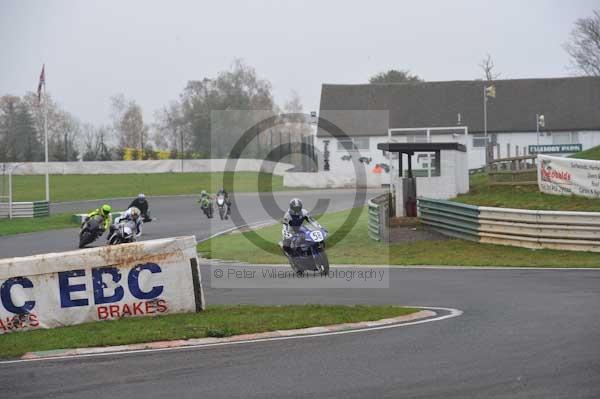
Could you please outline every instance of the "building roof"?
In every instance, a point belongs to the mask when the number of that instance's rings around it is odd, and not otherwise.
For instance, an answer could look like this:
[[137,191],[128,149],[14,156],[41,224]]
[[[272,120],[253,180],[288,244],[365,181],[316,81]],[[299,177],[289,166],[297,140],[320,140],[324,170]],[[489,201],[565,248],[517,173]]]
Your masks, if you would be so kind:
[[451,150],[463,152],[466,152],[466,147],[460,143],[452,142],[446,142],[444,143],[379,143],[376,147],[380,150],[391,152],[411,153],[418,152],[423,152],[447,150]]
[[[405,128],[467,125],[470,133],[483,133],[483,87],[491,83],[484,81],[446,81],[413,83],[345,85],[323,84],[322,89],[319,117],[337,125],[349,136],[364,136],[387,135],[387,128]],[[488,98],[488,133],[536,131],[535,114],[544,114],[547,131],[573,131],[600,130],[600,77],[570,77],[565,78],[497,80],[493,82],[496,88],[496,98]],[[324,128],[324,124],[320,123],[317,136],[329,135]],[[460,124],[457,118],[460,113]]]

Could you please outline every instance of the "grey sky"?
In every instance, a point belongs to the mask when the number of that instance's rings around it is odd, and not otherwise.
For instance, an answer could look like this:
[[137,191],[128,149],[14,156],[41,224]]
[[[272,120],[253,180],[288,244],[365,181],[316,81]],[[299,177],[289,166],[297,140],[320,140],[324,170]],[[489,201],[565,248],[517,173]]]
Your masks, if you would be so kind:
[[48,89],[62,106],[83,121],[106,124],[109,113],[109,96],[121,92],[141,103],[148,122],[154,111],[177,97],[189,80],[211,77],[230,66],[233,59],[239,57],[255,68],[260,76],[271,81],[276,101],[282,105],[293,88],[299,93],[307,111],[318,109],[321,83],[365,83],[372,74],[391,68],[408,69],[427,80],[472,79],[482,77],[478,64],[487,52],[491,53],[503,78],[569,76],[569,59],[561,46],[567,39],[575,19],[591,15],[592,9],[600,9],[600,1],[498,1],[491,5],[486,1],[246,1],[39,1],[0,1],[0,94],[22,95],[29,90],[35,90],[42,63],[46,63]]

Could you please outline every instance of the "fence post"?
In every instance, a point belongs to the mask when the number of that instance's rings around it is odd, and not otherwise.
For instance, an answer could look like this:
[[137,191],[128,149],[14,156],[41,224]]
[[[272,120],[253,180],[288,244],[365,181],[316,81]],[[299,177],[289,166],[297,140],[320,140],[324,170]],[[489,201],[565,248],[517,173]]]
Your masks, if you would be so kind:
[[8,181],[9,189],[8,187],[9,205],[9,219],[12,219],[12,170],[10,170],[8,176]]

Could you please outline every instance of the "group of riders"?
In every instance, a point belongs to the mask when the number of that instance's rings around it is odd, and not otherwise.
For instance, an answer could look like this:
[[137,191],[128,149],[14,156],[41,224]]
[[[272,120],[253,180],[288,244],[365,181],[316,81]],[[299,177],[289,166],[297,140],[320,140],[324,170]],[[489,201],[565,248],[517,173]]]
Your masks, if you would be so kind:
[[[112,222],[112,208],[109,204],[105,204],[87,215],[82,225],[82,232],[84,227],[89,220],[98,216],[102,217],[102,223],[97,226],[101,230],[97,236],[101,236],[108,229],[107,240],[110,240],[113,233],[121,223],[128,223],[136,229],[132,228],[133,240],[137,240],[142,234],[142,227],[144,223],[152,220],[150,216],[148,202],[144,194],[140,193],[129,205],[128,209]],[[306,223],[315,229],[322,229],[323,233],[328,233],[303,207],[302,201],[296,197],[290,201],[288,209],[283,216],[282,225],[282,240],[280,244],[285,254],[289,257],[293,256],[297,245],[298,234],[302,226]],[[217,192],[217,197],[221,197],[227,205],[227,214],[229,214],[231,207],[231,200],[226,190],[223,188]],[[199,202],[204,209],[211,200],[211,197],[206,190],[202,190],[200,197]]]
[[[142,234],[142,227],[144,223],[152,220],[150,216],[148,201],[144,193],[140,193],[129,205],[126,211],[116,218],[113,224],[112,213],[112,208],[110,204],[105,204],[88,214],[85,218],[82,224],[82,229],[89,220],[99,215],[102,219],[102,224],[98,226],[102,230],[100,234],[101,235],[108,230],[107,240],[109,240],[118,225],[125,222],[132,222],[131,224],[135,226],[135,230],[134,235],[135,239],[139,238]],[[223,187],[216,194],[217,197],[222,196],[228,208],[228,215],[231,211],[232,203],[228,193]],[[202,190],[199,202],[203,208],[207,205],[207,201],[211,201],[211,197],[206,190]]]
[[149,222],[152,220],[149,213],[149,205],[144,193],[140,193],[129,205],[126,211],[116,218],[112,224],[112,208],[109,204],[105,204],[88,214],[82,224],[82,228],[91,218],[98,216],[102,218],[103,222],[100,227],[102,231],[100,235],[105,231],[108,230],[107,240],[109,240],[118,225],[124,222],[132,222],[131,224],[135,226],[134,236],[136,239],[140,237],[142,233],[142,226],[144,222]]
[[[231,213],[232,203],[228,193],[223,187],[216,193],[217,205],[219,206],[221,219],[227,219]],[[204,213],[208,218],[212,218],[213,214],[213,197],[206,190],[202,190],[198,202],[201,206],[201,208]]]

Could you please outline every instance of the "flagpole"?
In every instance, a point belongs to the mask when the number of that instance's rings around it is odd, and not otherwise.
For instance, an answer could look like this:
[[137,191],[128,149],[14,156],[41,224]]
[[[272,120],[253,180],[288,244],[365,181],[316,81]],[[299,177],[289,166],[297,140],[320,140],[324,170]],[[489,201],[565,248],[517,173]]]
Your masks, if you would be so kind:
[[487,131],[487,98],[486,87],[485,83],[483,87],[484,117],[484,126],[485,148],[485,159],[486,165],[489,164],[490,160],[490,156],[489,152],[490,152],[488,136]]
[[45,75],[44,78],[44,120],[43,124],[44,124],[45,148],[45,164],[46,168],[45,179],[45,185],[46,201],[50,201],[49,183],[48,162],[48,138],[47,119],[47,115],[48,111],[47,106],[46,85],[45,80]]

